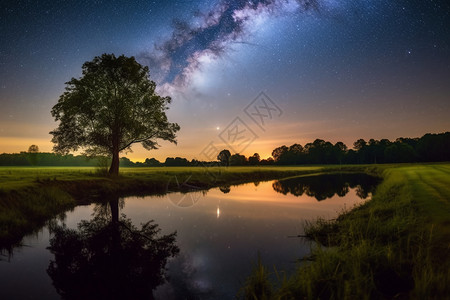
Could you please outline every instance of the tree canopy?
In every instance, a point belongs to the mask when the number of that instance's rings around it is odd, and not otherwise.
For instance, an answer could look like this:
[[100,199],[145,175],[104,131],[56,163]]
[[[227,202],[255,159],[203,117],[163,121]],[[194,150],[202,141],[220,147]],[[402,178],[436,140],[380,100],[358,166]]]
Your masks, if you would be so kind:
[[224,149],[218,154],[217,158],[223,165],[228,166],[229,166],[229,162],[231,155],[230,151],[226,149]]
[[123,151],[131,151],[131,145],[135,143],[141,143],[144,148],[149,150],[158,148],[157,139],[161,139],[176,143],[176,133],[180,128],[178,124],[169,122],[165,112],[172,98],[159,96],[155,91],[156,85],[150,78],[148,67],[140,65],[133,57],[121,56],[117,57],[113,54],[104,54],[82,64],[82,77],[78,79],[72,78],[66,85],[66,91],[61,95],[57,104],[53,107],[51,112],[56,121],[60,122],[58,128],[52,131],[55,152],[64,154],[83,148],[88,155],[112,155],[112,161],[109,174],[118,174],[119,168],[119,154]]

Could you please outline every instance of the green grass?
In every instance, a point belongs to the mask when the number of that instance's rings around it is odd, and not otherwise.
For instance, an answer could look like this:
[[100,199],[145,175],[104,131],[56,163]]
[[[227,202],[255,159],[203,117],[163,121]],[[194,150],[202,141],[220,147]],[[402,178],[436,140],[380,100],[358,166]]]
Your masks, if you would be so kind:
[[[341,215],[335,220],[321,220],[308,224],[305,231],[306,235],[318,242],[311,252],[312,262],[301,263],[291,278],[272,284],[278,288],[265,288],[271,292],[269,299],[375,299],[384,298],[445,299],[450,295],[450,222],[450,164],[411,164],[410,165],[380,166],[376,172],[381,173],[384,180],[378,187],[372,199],[363,205]],[[252,285],[246,285],[245,290],[252,290]],[[252,282],[253,286],[258,287],[257,283]]]

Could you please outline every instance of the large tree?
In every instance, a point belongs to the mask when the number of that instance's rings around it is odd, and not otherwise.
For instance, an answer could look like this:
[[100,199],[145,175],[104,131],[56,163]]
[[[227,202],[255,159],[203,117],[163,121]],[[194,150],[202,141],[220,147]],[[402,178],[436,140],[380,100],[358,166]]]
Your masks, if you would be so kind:
[[115,175],[119,173],[119,153],[126,151],[131,151],[131,145],[135,143],[141,143],[146,150],[158,149],[157,139],[161,139],[176,143],[176,133],[179,129],[179,125],[175,123],[169,123],[165,112],[172,98],[159,96],[155,91],[156,85],[150,78],[148,67],[140,65],[133,57],[121,56],[117,57],[113,54],[104,54],[82,65],[82,77],[78,79],[72,78],[66,85],[66,90],[60,97],[58,102],[53,108],[51,112],[56,121],[60,121],[58,128],[52,131],[55,152],[64,154],[83,148],[88,155],[110,155],[112,159],[109,173]]

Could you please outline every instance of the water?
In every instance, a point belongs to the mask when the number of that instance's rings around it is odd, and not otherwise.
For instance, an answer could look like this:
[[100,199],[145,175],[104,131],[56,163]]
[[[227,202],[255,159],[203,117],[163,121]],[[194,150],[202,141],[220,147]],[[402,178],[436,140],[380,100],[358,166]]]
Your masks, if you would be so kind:
[[[0,299],[61,299],[60,294],[65,294],[67,299],[84,298],[136,298],[179,299],[233,299],[250,273],[259,253],[264,264],[279,271],[293,272],[297,260],[310,252],[310,242],[303,239],[290,237],[303,234],[303,222],[319,217],[334,218],[344,208],[349,209],[369,196],[376,182],[373,178],[363,175],[327,175],[257,183],[211,189],[207,192],[179,193],[170,193],[164,196],[133,197],[109,199],[109,204],[80,206],[65,214],[64,220],[54,220],[36,235],[25,237],[23,241],[24,246],[15,250],[12,257],[0,261]],[[150,238],[142,238],[152,234],[153,230],[140,231],[140,224],[152,220],[162,232]],[[157,240],[161,235],[169,235],[176,231],[175,240]],[[168,283],[160,284],[162,278],[167,275],[171,278]],[[87,220],[81,228],[76,229],[81,220]],[[134,290],[135,294],[121,294],[124,290],[128,292]],[[49,250],[51,238],[53,243]]]

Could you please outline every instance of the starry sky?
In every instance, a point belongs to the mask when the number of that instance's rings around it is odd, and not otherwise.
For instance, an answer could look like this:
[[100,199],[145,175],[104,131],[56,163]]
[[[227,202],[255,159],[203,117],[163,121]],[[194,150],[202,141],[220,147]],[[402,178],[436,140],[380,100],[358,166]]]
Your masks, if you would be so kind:
[[133,56],[142,64],[150,67],[151,78],[158,84],[158,92],[173,98],[168,115],[170,121],[179,123],[178,145],[161,142],[161,149],[148,152],[138,145],[127,156],[134,161],[152,157],[163,160],[169,155],[206,160],[223,147],[248,156],[258,151],[262,158],[268,157],[274,148],[284,144],[307,143],[319,138],[333,142],[342,141],[350,147],[356,139],[418,137],[428,132],[436,133],[450,130],[450,2],[442,0],[409,1],[405,0],[289,0],[141,1],[114,0],[108,1],[79,1],[5,0],[0,3],[0,153],[26,151],[31,144],[37,144],[41,151],[52,151],[50,131],[57,126],[49,112],[64,90],[64,82],[81,75],[81,64],[103,53]]

